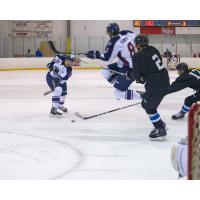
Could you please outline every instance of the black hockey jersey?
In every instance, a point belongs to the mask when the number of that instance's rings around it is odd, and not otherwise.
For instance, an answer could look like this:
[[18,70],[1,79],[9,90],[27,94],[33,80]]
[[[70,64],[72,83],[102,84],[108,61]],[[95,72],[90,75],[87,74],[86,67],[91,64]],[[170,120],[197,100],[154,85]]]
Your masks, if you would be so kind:
[[159,52],[156,48],[152,46],[148,46],[140,51],[134,55],[132,59],[133,63],[133,69],[129,75],[131,78],[137,81],[138,80],[144,79],[146,92],[151,93],[153,93],[166,94],[170,85],[168,72],[166,68],[163,65],[162,58]]
[[189,71],[185,72],[178,77],[171,85],[169,89],[168,94],[179,91],[183,89],[188,87],[195,90],[200,91],[200,69],[189,69]]

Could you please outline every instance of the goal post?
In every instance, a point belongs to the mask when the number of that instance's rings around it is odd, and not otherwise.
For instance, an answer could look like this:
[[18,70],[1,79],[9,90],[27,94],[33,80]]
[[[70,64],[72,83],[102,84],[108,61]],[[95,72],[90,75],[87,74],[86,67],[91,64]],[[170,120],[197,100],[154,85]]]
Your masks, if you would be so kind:
[[200,102],[193,104],[190,110],[188,117],[188,179],[191,180],[200,180]]

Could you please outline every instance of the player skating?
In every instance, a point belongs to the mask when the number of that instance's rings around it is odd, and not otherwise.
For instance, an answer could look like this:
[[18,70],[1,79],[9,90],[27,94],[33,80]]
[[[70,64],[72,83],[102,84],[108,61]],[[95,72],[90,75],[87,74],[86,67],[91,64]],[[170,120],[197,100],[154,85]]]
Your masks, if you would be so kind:
[[168,72],[163,65],[162,58],[158,50],[154,46],[149,46],[149,42],[147,37],[143,35],[138,35],[135,39],[136,46],[139,51],[133,57],[133,67],[132,71],[127,74],[128,78],[132,79],[145,84],[145,91],[143,95],[142,106],[145,110],[149,117],[154,127],[149,136],[151,140],[163,138],[167,135],[165,123],[162,120],[159,113],[158,114],[157,109],[163,98],[167,93],[168,89],[170,85]]
[[135,53],[134,48],[134,39],[137,35],[131,31],[125,30],[120,31],[120,29],[117,23],[110,23],[107,27],[107,34],[109,35],[110,39],[107,45],[104,53],[100,53],[99,51],[88,51],[87,53],[87,57],[91,59],[100,59],[104,61],[113,61],[117,57],[118,61],[107,66],[107,69],[103,70],[102,69],[102,74],[106,79],[109,83],[113,84],[113,85],[115,89],[115,93],[116,99],[127,99],[127,100],[140,98],[140,96],[136,91],[128,89],[131,84],[134,80],[128,80],[125,76],[114,73],[108,70],[108,69],[116,71],[124,74],[128,72],[132,69],[132,57]]
[[185,114],[188,113],[193,103],[194,103],[200,100],[200,69],[188,69],[188,65],[185,63],[181,63],[176,66],[177,74],[178,72],[179,76],[171,85],[168,94],[176,92],[188,87],[196,91],[195,94],[189,96],[185,98],[184,103],[184,104],[181,109],[177,114],[172,115],[172,119],[174,119],[175,120],[184,118]]
[[65,113],[69,112],[68,111],[66,107],[64,107],[65,99],[66,94],[67,96],[67,85],[66,81],[71,77],[72,73],[72,65],[75,57],[71,56],[57,55],[52,61],[50,64],[49,62],[47,66],[49,69],[49,71],[46,76],[46,80],[48,85],[51,89],[53,91],[52,100],[52,107],[50,113],[51,115],[56,116],[60,116],[63,114],[62,113],[58,111],[58,109]]

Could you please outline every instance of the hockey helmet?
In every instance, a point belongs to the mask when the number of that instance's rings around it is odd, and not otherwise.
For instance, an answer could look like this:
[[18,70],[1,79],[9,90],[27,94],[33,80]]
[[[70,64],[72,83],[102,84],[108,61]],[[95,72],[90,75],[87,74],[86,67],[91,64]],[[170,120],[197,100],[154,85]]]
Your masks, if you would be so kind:
[[108,24],[108,25],[106,29],[108,34],[112,36],[114,36],[118,34],[120,30],[119,25],[116,23],[112,23]]
[[75,54],[73,52],[67,56],[67,59],[73,62],[74,62],[75,58]]
[[185,63],[180,63],[176,66],[176,70],[179,71],[185,72],[188,71],[188,65]]
[[149,42],[148,37],[144,35],[139,34],[139,35],[136,36],[134,40],[137,46],[138,43],[141,47],[143,47],[148,46]]
[[56,55],[56,56],[53,60],[54,64],[55,63],[63,64],[65,61],[66,57],[63,55]]

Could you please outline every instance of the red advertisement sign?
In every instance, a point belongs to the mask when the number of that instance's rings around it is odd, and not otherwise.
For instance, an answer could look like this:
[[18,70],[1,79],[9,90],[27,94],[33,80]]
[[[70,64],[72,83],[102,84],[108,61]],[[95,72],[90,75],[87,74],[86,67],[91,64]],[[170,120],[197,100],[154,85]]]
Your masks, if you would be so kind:
[[176,34],[176,31],[175,27],[140,27],[140,33],[143,34],[163,34],[172,35]]

